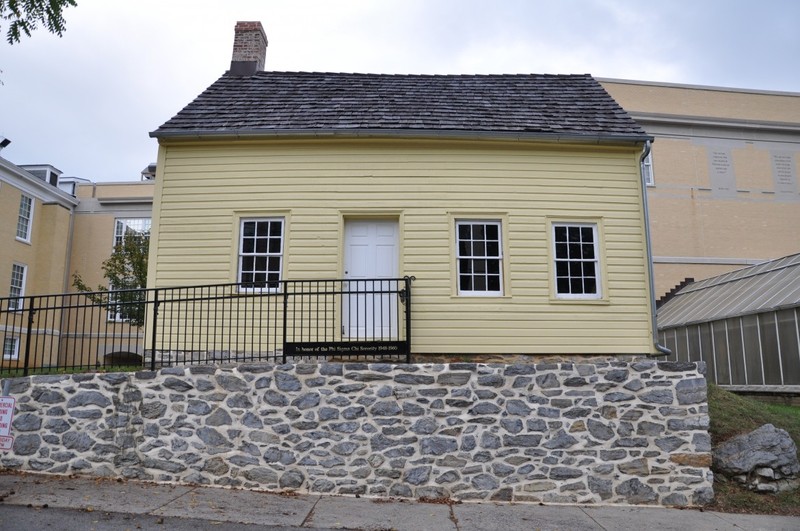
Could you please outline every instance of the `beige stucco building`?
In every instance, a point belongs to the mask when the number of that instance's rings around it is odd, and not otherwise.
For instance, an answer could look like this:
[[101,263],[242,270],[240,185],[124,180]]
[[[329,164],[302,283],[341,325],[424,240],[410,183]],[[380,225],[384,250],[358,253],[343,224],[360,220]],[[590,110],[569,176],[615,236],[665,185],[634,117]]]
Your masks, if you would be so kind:
[[651,184],[648,188],[649,211],[653,243],[656,293],[662,295],[688,276],[698,280],[800,251],[800,191],[798,169],[800,165],[800,93],[775,92],[617,80],[601,80],[604,87],[655,139],[650,162]]
[[[73,291],[73,274],[80,273],[90,287],[104,285],[101,265],[127,230],[149,231],[152,207],[153,181],[122,183],[93,183],[77,178],[64,178],[59,170],[49,165],[17,165],[0,157],[0,269],[1,295],[5,298],[0,305],[0,334],[3,350],[0,368],[12,368],[22,363],[29,325],[33,327],[34,359],[28,360],[31,367],[60,363],[74,345],[75,334],[62,334],[63,329],[73,317],[55,309],[37,310],[29,324],[30,312],[28,296],[61,294]],[[65,298],[51,297],[37,301],[40,306],[56,307],[65,304]],[[90,345],[92,363],[107,350],[96,340]]]

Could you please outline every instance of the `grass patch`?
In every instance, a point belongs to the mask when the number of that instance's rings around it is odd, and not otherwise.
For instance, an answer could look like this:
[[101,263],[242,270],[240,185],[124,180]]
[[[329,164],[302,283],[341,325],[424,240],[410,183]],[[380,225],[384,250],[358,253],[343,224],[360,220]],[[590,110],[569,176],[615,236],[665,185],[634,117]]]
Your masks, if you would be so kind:
[[710,421],[710,433],[714,446],[734,436],[752,431],[765,424],[769,423],[788,432],[796,444],[800,443],[800,407],[764,403],[754,399],[741,396],[724,390],[713,384],[708,385],[708,401]]
[[[728,392],[710,383],[708,393],[708,401],[710,421],[710,433],[714,447],[737,435],[752,431],[765,424],[769,423],[788,432],[798,447],[800,447],[800,407],[769,404]],[[715,473],[715,501],[708,509],[724,512],[800,516],[800,488],[776,494],[763,494],[750,491],[731,480]]]

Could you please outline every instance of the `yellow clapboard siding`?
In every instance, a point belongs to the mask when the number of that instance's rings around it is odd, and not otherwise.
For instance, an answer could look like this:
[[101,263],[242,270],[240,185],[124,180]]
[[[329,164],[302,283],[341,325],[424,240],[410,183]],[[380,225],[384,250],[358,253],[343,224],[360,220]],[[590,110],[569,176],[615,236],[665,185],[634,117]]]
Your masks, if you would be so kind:
[[[389,216],[401,220],[400,274],[417,276],[413,286],[413,349],[420,353],[643,353],[652,352],[638,166],[639,147],[586,146],[508,142],[364,140],[272,141],[168,143],[161,148],[163,174],[156,197],[161,213],[154,226],[152,286],[236,281],[238,217],[285,216],[284,279],[341,278],[342,219],[348,216]],[[548,221],[598,221],[603,236],[604,300],[598,303],[552,301]],[[452,223],[453,219],[503,219],[503,237],[505,244],[505,297],[458,297],[455,292]]]

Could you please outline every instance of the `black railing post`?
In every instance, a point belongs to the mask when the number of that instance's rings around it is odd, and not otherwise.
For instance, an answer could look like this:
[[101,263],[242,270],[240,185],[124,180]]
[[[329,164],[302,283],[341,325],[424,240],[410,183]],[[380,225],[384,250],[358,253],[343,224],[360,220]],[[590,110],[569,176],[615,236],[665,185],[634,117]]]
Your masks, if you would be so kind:
[[33,324],[36,311],[34,303],[35,297],[30,297],[30,307],[28,310],[28,317],[25,352],[25,357],[23,371],[23,376],[28,376],[29,372],[30,354]]
[[411,341],[412,337],[411,318],[412,299],[411,294],[411,283],[414,277],[406,276],[404,278],[406,296],[405,313],[406,339],[406,364],[410,363],[411,357]]
[[159,300],[159,289],[154,289],[153,315],[151,337],[151,359],[150,370],[155,372],[156,358],[157,327],[160,301]]
[[287,333],[288,329],[287,325],[288,305],[288,284],[284,282],[283,286],[284,290],[283,303],[283,338],[282,359],[282,363],[285,364],[287,363],[287,357],[286,353],[287,347]]

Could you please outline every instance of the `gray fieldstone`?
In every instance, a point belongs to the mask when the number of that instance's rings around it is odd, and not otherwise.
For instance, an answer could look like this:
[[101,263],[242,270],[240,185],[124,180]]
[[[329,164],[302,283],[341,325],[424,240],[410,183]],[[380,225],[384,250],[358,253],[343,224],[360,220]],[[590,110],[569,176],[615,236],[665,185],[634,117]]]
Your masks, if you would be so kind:
[[301,390],[302,386],[298,378],[285,372],[276,372],[274,375],[277,388],[281,391],[286,392],[295,392]]
[[703,404],[707,402],[707,385],[704,378],[694,378],[692,379],[682,380],[677,383],[675,387],[676,395],[679,404],[683,405],[694,404]]
[[771,424],[766,424],[751,432],[735,437],[718,445],[713,454],[714,469],[729,477],[740,474],[749,474],[760,468],[767,468],[779,471],[784,476],[792,477],[800,474],[800,464],[797,457],[797,448],[787,431],[777,428]]
[[193,389],[193,385],[180,378],[169,377],[164,380],[162,385],[167,388],[174,391],[181,393],[188,391]]
[[70,408],[84,407],[89,405],[93,405],[101,407],[106,407],[111,405],[111,400],[99,391],[82,391],[72,396],[67,403],[67,407]]

